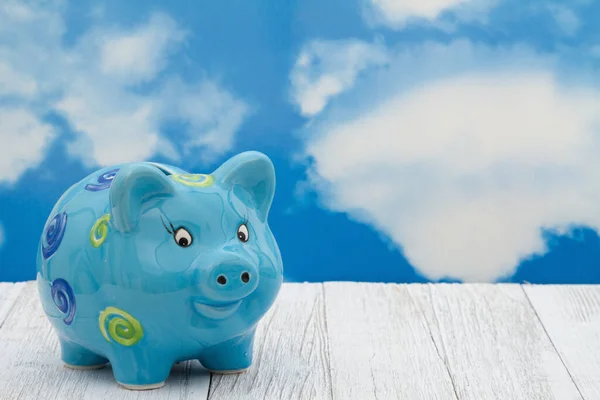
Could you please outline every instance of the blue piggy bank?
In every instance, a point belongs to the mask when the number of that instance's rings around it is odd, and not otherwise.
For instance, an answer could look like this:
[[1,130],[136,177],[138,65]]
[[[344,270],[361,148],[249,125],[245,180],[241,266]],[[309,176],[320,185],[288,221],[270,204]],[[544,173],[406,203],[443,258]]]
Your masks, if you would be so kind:
[[37,256],[37,285],[43,309],[59,337],[62,359],[67,366],[80,369],[100,368],[110,362],[116,381],[128,389],[148,389],[162,387],[174,363],[195,358],[209,370],[218,373],[237,373],[246,370],[252,363],[253,340],[257,324],[275,301],[283,279],[281,255],[267,220],[275,189],[275,174],[272,162],[261,152],[245,152],[232,157],[210,174],[190,174],[175,167],[149,162],[121,164],[99,170],[69,188],[55,205],[44,228]]

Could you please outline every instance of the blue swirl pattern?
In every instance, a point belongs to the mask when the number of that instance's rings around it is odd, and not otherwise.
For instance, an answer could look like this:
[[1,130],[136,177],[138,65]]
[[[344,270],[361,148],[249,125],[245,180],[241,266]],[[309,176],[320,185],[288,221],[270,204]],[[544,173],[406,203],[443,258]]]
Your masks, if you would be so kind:
[[95,192],[104,190],[110,188],[113,180],[119,170],[120,169],[116,168],[108,171],[98,177],[97,183],[87,184],[85,187],[86,190]]
[[71,287],[66,280],[60,278],[53,281],[51,287],[51,291],[52,299],[55,305],[60,312],[65,315],[64,322],[66,325],[70,325],[74,318],[76,310],[75,296]]
[[65,231],[67,223],[67,214],[63,212],[64,213],[57,214],[49,223],[45,230],[44,240],[42,243],[42,252],[44,259],[48,259],[56,252],[60,245],[64,236]]

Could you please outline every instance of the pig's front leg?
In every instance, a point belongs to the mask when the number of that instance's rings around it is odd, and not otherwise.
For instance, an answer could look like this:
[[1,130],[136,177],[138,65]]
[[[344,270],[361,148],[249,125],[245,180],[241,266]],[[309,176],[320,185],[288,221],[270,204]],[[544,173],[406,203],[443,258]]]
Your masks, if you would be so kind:
[[73,369],[94,369],[103,368],[108,363],[108,359],[92,352],[81,346],[66,339],[59,338],[61,350],[61,358],[67,367]]
[[157,353],[149,349],[138,349],[131,348],[115,353],[110,359],[115,379],[122,386],[131,390],[143,390],[154,389],[162,387],[167,379],[173,366],[174,362],[171,358],[163,354]]
[[200,363],[211,372],[219,374],[231,374],[242,373],[251,366],[253,357],[253,346],[255,331],[252,331],[240,336],[214,346],[204,349],[199,358]]

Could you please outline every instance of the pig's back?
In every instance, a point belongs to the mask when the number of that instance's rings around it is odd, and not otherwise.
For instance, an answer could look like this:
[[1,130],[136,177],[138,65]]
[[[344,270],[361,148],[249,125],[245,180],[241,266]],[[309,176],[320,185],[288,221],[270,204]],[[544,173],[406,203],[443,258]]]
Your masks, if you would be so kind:
[[[99,272],[97,264],[102,261],[102,217],[109,214],[109,201],[110,185],[115,174],[124,164],[103,168],[94,172],[70,187],[57,202],[48,217],[39,243],[38,252],[37,270],[41,277],[51,282],[60,278],[79,285],[78,290],[83,291],[94,290],[95,277]],[[82,276],[88,276],[87,282],[81,279]],[[96,228],[95,237],[91,231]]]

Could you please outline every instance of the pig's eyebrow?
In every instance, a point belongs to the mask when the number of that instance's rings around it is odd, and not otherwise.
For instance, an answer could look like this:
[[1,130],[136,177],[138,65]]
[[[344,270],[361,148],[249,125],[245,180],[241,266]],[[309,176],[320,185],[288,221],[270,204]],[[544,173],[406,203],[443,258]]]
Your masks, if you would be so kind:
[[[170,230],[169,229],[166,225],[162,216],[161,215],[161,220],[163,224],[163,225],[167,231],[171,234],[172,234],[174,233]],[[171,227],[173,227],[171,223],[169,221],[169,225],[170,223]],[[173,230],[174,232],[174,229]]]

